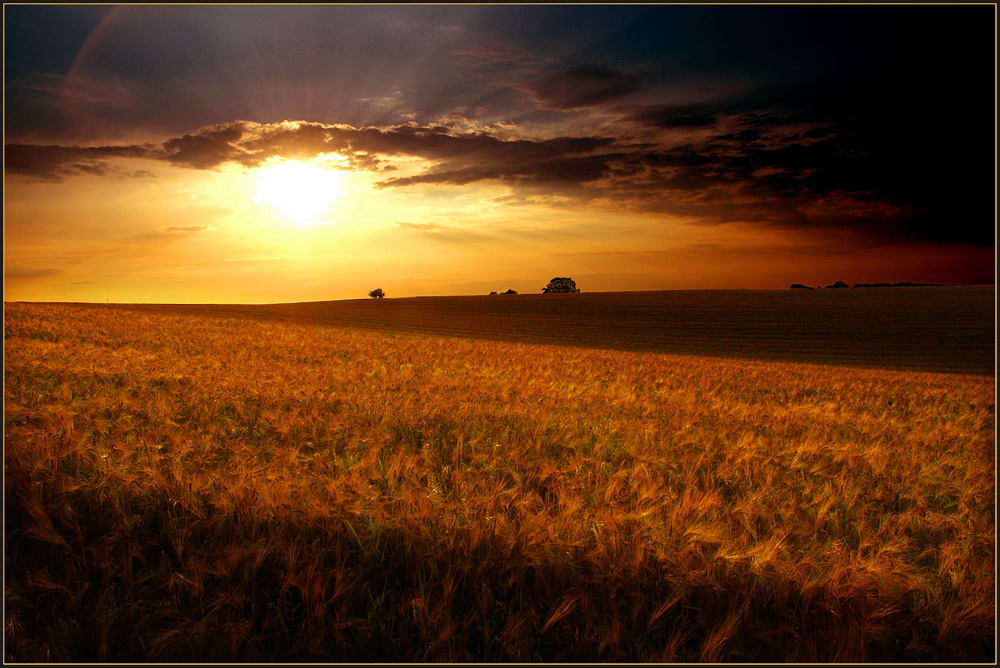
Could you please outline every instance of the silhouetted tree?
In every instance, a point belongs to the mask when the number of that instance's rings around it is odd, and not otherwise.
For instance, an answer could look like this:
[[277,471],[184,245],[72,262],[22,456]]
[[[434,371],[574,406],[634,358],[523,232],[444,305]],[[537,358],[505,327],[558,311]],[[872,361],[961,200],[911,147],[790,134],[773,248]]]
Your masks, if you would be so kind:
[[552,279],[542,291],[544,293],[579,293],[580,291],[576,286],[575,282],[570,277],[557,277]]
[[516,291],[512,289],[508,289],[504,294],[518,294],[517,291]]
[[384,298],[385,294],[381,287],[369,292],[369,297],[373,299],[379,299]]
[[849,288],[850,286],[846,283],[843,281],[837,281],[837,282],[831,285],[825,287],[830,288]]

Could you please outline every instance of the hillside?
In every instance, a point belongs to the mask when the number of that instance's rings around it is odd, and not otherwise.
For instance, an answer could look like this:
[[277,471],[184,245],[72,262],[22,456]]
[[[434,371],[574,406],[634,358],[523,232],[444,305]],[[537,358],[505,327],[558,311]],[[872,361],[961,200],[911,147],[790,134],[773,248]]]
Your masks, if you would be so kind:
[[995,375],[995,288],[991,286],[953,287],[869,288],[864,290],[770,291],[678,291],[393,298],[257,305],[172,305],[156,304],[110,305],[147,312],[271,319],[332,327],[350,327],[594,348],[844,365],[877,368]]

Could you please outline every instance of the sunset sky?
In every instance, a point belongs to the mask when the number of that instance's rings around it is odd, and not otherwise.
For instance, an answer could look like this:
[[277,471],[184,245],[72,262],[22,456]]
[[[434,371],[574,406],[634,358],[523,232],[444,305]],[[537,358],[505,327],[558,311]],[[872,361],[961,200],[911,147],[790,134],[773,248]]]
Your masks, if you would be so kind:
[[994,283],[996,226],[996,5],[883,6],[463,6],[459,5],[5,6],[4,300],[148,302],[282,302],[364,298],[378,286],[390,297],[504,292],[538,293],[553,276],[571,276],[583,291],[743,288],[786,289],[791,283],[876,282]]

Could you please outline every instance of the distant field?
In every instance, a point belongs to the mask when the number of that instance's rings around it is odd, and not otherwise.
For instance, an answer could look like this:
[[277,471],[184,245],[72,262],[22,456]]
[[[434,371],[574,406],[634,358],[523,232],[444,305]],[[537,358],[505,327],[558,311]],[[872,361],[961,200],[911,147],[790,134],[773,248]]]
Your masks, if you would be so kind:
[[861,367],[983,374],[995,374],[995,288],[991,286],[755,291],[681,291],[398,298],[260,305],[127,305],[143,312],[277,319],[306,324],[353,327],[594,348],[857,366]]
[[[17,303],[4,305],[5,662],[164,663],[375,662],[996,662],[995,379],[992,375],[932,373],[533,344],[240,318],[145,312],[103,306]],[[254,308],[332,324],[329,314],[411,322],[422,312],[428,332],[450,323],[462,333],[516,332],[505,317],[483,318],[488,305],[538,329],[546,309],[571,323],[587,322],[579,305],[594,304],[612,333],[615,313],[636,311],[609,295],[411,300]],[[900,294],[717,293],[622,297],[648,303],[646,333],[670,311],[721,329],[732,319],[776,332],[760,315],[763,302],[787,319],[793,305],[819,304],[858,326],[858,300],[920,300]],[[937,312],[967,296],[984,291],[954,291],[950,300],[934,295]],[[453,325],[472,310],[466,331]]]

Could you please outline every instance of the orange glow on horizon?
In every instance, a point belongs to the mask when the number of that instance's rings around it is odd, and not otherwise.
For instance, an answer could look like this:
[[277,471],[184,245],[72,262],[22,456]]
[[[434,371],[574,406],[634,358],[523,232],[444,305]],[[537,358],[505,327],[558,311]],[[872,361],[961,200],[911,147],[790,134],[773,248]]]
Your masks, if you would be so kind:
[[[365,298],[371,289],[382,286],[389,297],[484,294],[495,291],[539,292],[552,276],[571,276],[583,291],[749,288],[786,290],[790,284],[825,285],[836,282],[952,281],[965,265],[976,266],[993,248],[907,244],[865,249],[840,240],[831,252],[831,239],[747,224],[700,226],[672,216],[609,210],[593,203],[571,207],[560,197],[541,194],[510,203],[512,189],[497,182],[454,187],[417,184],[396,188],[378,187],[384,172],[345,168],[334,155],[311,161],[274,160],[254,169],[230,164],[216,170],[180,170],[137,159],[117,161],[119,172],[135,176],[115,180],[116,189],[108,189],[108,177],[80,176],[60,184],[21,182],[5,194],[5,299],[13,301],[85,301],[195,303],[263,303]],[[409,164],[393,175],[425,168]]]

